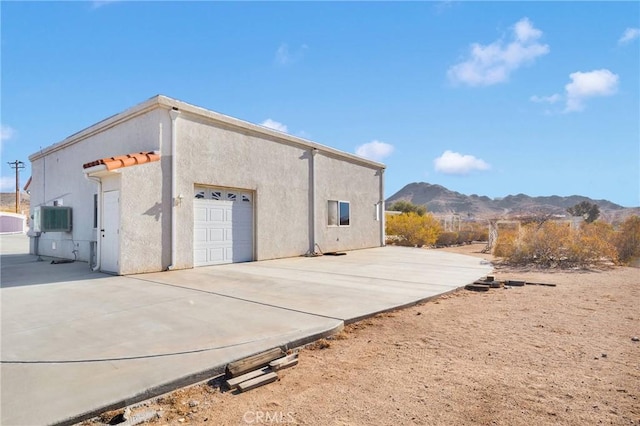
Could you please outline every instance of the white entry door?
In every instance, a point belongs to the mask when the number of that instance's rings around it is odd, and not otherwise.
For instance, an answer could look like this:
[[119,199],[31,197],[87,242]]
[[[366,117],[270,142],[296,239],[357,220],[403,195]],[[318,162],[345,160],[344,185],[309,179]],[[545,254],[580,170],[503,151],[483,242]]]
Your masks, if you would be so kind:
[[102,218],[100,260],[101,258],[101,270],[107,272],[119,273],[119,191],[108,191],[103,193]]
[[194,203],[194,266],[203,266],[230,263],[253,261],[253,193],[235,190],[203,188],[196,188]]

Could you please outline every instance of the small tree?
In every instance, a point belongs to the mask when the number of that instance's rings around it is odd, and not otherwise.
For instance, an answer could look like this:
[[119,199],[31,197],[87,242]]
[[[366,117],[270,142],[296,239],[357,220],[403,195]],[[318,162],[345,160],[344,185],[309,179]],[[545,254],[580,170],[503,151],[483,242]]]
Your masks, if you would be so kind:
[[386,231],[387,235],[395,237],[395,241],[400,245],[407,246],[416,246],[433,245],[442,231],[440,223],[430,214],[420,215],[414,212],[410,212],[388,217],[386,224]]
[[600,215],[600,210],[597,204],[592,204],[587,201],[583,201],[571,207],[567,208],[566,211],[573,216],[580,216],[584,217],[585,221],[588,223],[594,222]]
[[622,263],[627,263],[640,256],[640,216],[634,215],[629,217],[622,223],[613,240],[616,248],[619,260]]
[[412,212],[417,214],[418,216],[422,216],[426,214],[426,207],[423,205],[416,205],[408,201],[400,200],[401,201],[394,202],[388,209],[392,211],[399,211],[404,213],[408,213]]

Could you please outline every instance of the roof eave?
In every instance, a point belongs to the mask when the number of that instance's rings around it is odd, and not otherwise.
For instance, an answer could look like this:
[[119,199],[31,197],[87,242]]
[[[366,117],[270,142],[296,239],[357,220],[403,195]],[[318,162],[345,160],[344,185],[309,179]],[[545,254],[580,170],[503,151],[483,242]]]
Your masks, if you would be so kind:
[[68,137],[63,140],[29,156],[31,162],[40,159],[46,155],[65,148],[91,136],[106,130],[116,125],[159,107],[169,109],[176,108],[181,111],[201,117],[233,127],[269,136],[299,146],[310,149],[316,149],[321,152],[337,158],[347,159],[353,162],[376,169],[386,169],[385,164],[364,158],[356,155],[285,133],[216,112],[181,101],[162,95],[157,95],[124,111],[100,121]]
[[341,158],[346,158],[352,161],[377,169],[385,169],[386,165],[382,163],[371,160],[315,142],[296,136],[285,133],[256,124],[200,107],[162,95],[157,96],[159,104],[171,109],[176,108],[182,112],[186,112],[218,122],[233,127],[239,128],[261,134],[267,135],[273,138],[284,140],[288,142],[305,148],[314,149]]

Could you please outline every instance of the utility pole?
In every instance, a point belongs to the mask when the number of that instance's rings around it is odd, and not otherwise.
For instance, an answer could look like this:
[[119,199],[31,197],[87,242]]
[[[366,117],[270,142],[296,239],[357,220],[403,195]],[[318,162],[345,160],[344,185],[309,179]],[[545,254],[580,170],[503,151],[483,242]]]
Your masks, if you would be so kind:
[[19,171],[25,167],[24,162],[17,160],[13,161],[15,162],[10,162],[6,163],[8,164],[12,167],[11,168],[15,169],[15,175],[16,193],[15,198],[16,196],[16,202],[15,213],[19,213],[20,198],[19,177]]

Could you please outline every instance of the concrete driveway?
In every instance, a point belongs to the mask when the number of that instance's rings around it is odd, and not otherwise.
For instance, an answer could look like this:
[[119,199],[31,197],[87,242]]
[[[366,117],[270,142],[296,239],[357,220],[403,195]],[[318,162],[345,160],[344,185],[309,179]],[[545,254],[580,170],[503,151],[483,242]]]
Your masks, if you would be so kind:
[[0,425],[23,425],[69,423],[106,408],[128,404],[219,374],[227,363],[276,346],[294,347],[338,331],[345,323],[386,310],[410,304],[456,289],[490,272],[492,268],[480,259],[432,250],[391,247],[353,251],[344,256],[303,257],[120,277],[91,272],[86,263],[52,264],[25,253],[26,236],[2,236],[2,286],[0,297],[2,312]]

